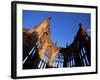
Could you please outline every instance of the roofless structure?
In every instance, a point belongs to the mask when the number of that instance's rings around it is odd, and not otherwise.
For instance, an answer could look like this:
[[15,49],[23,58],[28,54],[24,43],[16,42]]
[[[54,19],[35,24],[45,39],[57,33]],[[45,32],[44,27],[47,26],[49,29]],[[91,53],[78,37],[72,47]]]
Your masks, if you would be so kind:
[[23,62],[22,60],[23,64],[23,69],[32,69],[49,68],[53,68],[70,67],[86,66],[90,66],[91,64],[91,52],[90,48],[91,46],[91,42],[90,38],[87,34],[84,27],[82,26],[84,25],[79,24],[79,29],[77,33],[76,34],[75,38],[74,38],[72,43],[64,48],[60,46],[58,46],[51,40],[50,23],[50,17],[46,19],[43,22],[38,25],[33,29],[27,29],[23,28]]

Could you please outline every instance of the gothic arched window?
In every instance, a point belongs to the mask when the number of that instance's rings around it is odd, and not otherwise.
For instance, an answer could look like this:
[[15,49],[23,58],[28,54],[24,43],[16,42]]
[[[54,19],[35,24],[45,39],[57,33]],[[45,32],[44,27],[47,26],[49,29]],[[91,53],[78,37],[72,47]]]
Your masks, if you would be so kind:
[[67,63],[67,67],[74,67],[75,65],[75,61],[74,56],[70,56],[72,57],[69,57]]
[[81,49],[80,56],[81,62],[83,66],[88,66],[89,64],[89,63],[86,51],[84,47]]
[[51,57],[50,54],[51,54],[50,49],[51,51],[50,47],[47,47],[46,51],[45,52],[42,57],[42,58],[39,63],[38,68],[42,68],[40,69],[45,68],[46,68],[46,65],[49,64],[50,58]]
[[58,55],[56,55],[53,66],[54,67],[58,68],[56,67],[60,68],[63,67],[64,57],[62,53],[58,53]]

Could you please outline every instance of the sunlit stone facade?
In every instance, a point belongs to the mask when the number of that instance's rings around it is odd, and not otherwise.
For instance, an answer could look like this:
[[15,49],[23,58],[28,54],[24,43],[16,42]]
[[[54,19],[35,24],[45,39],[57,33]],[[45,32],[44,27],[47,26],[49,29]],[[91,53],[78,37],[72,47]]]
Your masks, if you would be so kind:
[[[79,26],[80,26],[78,32],[76,34],[75,38],[73,40],[72,44],[68,45],[66,48],[60,47],[62,46],[58,46],[51,40],[50,23],[50,18],[48,18],[43,21],[43,22],[38,25],[33,29],[25,29],[24,27],[23,32],[23,62],[22,60],[23,64],[23,69],[36,69],[53,68],[69,67],[86,66],[90,66],[91,64],[91,56],[90,58],[91,54],[90,47],[91,47],[90,42],[90,38],[87,34],[83,26],[80,23]],[[65,36],[67,37],[66,34]]]

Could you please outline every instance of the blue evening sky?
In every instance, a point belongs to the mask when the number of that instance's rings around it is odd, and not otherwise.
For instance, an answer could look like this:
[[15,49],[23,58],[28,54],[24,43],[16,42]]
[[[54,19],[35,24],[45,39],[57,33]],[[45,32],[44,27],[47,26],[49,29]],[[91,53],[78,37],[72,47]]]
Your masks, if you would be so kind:
[[50,24],[51,38],[55,44],[57,41],[57,46],[66,47],[66,44],[70,45],[73,41],[75,36],[76,35],[79,28],[79,23],[82,23],[85,27],[85,28],[89,33],[90,34],[91,15],[87,13],[78,13],[62,12],[55,12],[39,11],[23,10],[23,17],[22,15],[23,21],[23,27],[26,28],[31,29],[33,28],[45,20],[46,18],[51,17]]

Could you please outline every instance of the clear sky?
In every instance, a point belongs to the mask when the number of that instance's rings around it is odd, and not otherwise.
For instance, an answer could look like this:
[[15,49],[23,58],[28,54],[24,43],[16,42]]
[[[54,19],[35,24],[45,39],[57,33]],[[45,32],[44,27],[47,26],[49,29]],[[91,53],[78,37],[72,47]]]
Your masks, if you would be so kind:
[[55,12],[39,11],[23,10],[23,17],[22,15],[23,21],[22,20],[23,24],[23,27],[26,28],[31,29],[33,28],[45,20],[46,18],[51,17],[50,24],[51,38],[55,44],[56,41],[57,43],[57,45],[62,47],[66,47],[66,43],[71,44],[74,39],[75,34],[76,35],[79,28],[79,23],[81,23],[86,27],[84,28],[88,31],[89,35],[90,33],[91,28],[90,30],[91,22],[91,15],[86,13],[77,13],[61,12]]

